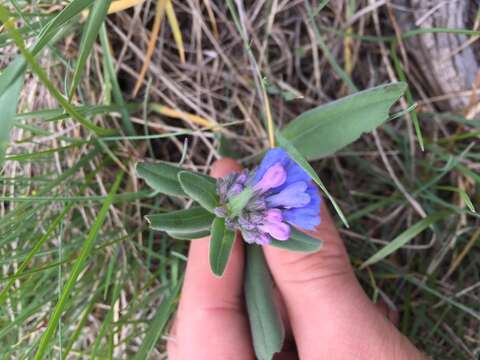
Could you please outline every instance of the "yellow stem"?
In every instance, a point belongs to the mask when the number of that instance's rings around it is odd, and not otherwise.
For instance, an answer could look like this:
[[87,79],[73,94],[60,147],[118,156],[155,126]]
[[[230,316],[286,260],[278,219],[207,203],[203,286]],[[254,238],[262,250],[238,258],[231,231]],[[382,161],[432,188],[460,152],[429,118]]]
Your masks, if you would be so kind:
[[218,131],[219,127],[211,120],[206,119],[200,116],[181,111],[162,105],[153,103],[149,105],[150,110],[169,117],[177,119],[182,119],[188,122],[191,122],[213,130],[214,131]]
[[165,8],[168,0],[158,0],[157,5],[155,17],[150,39],[148,44],[147,51],[145,55],[145,59],[141,70],[133,91],[131,95],[136,96],[142,84],[150,64],[158,37],[159,32],[162,19],[165,12]]
[[145,1],[146,0],[118,0],[112,2],[109,8],[108,13],[109,14],[115,13],[129,8],[137,5]]

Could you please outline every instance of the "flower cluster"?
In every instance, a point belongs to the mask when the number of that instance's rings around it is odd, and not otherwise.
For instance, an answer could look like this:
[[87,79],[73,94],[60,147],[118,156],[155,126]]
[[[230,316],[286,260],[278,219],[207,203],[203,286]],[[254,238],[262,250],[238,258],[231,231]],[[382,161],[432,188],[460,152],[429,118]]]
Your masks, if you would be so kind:
[[240,230],[244,239],[247,243],[268,244],[273,239],[284,241],[290,239],[290,225],[307,230],[313,230],[320,222],[320,208],[321,198],[309,175],[297,164],[293,161],[283,149],[275,148],[268,152],[257,169],[251,171],[245,170],[240,173],[231,174],[217,181],[217,190],[220,200],[220,206],[215,209],[216,215],[225,218],[227,227]]

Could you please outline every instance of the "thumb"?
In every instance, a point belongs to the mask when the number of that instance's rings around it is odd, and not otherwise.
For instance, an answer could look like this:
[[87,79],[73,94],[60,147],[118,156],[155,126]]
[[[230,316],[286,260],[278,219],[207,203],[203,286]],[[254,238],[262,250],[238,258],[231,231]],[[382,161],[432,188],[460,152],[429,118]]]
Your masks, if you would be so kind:
[[275,281],[285,302],[301,358],[317,358],[320,351],[326,351],[328,346],[326,340],[336,333],[337,337],[335,344],[351,327],[352,321],[356,321],[357,314],[367,312],[376,311],[356,279],[345,248],[325,205],[322,203],[321,214],[322,221],[315,231],[309,233],[309,235],[323,239],[323,248],[319,252],[308,254],[293,252],[269,246],[264,247],[265,255]]

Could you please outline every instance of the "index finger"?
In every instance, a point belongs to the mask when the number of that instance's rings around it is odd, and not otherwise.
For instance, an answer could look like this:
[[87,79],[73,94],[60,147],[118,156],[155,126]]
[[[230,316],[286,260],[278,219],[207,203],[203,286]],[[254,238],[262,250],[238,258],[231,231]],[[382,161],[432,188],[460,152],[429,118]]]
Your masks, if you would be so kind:
[[[220,279],[212,274],[209,264],[209,238],[203,238],[191,242],[184,284],[176,323],[177,338],[176,353],[178,359],[249,359],[253,357],[250,339],[248,321],[243,310],[243,272],[244,260],[243,245],[237,237],[224,274]],[[239,164],[230,159],[224,159],[215,163],[212,169],[211,175],[218,178],[240,169]]]

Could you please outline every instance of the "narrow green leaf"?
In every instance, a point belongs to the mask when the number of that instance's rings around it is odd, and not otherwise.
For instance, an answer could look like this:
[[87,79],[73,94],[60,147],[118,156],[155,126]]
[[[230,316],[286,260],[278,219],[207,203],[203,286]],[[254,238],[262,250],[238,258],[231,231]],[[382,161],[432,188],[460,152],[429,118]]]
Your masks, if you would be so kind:
[[323,241],[317,238],[311,236],[292,227],[291,232],[290,238],[286,241],[281,241],[273,239],[271,245],[276,247],[298,252],[302,252],[311,253],[316,252],[321,249]]
[[181,171],[178,175],[178,179],[183,190],[189,197],[197,202],[204,208],[213,213],[214,208],[218,206],[219,200],[216,191],[216,185],[210,181],[203,177],[194,173],[186,171]]
[[[334,71],[342,80],[352,93],[357,91],[357,89],[349,75],[337,61],[335,55],[331,52],[318,27],[317,22],[314,17],[318,10],[314,13],[309,0],[304,0],[305,6],[307,10],[308,17],[308,21],[313,30],[317,43],[322,51],[324,57],[328,62]],[[320,4],[319,7],[320,8],[324,6],[324,4]]]
[[318,185],[328,198],[334,207],[337,213],[346,227],[350,227],[349,226],[348,222],[341,209],[329,192],[323,183],[309,163],[292,143],[284,137],[281,133],[277,131],[276,134],[276,138],[278,143],[302,169],[306,171],[307,173],[317,185]]
[[216,276],[222,276],[227,265],[235,239],[235,232],[229,229],[225,225],[225,219],[221,218],[215,218],[212,225],[211,233],[209,257],[212,271]]
[[153,349],[164,332],[164,330],[171,316],[175,310],[182,283],[180,280],[178,283],[167,297],[161,303],[153,319],[149,325],[146,334],[140,347],[133,360],[141,360],[148,359]]
[[59,299],[56,305],[52,315],[48,322],[48,325],[40,340],[39,346],[34,358],[35,360],[39,360],[43,359],[45,353],[49,347],[50,341],[56,330],[60,318],[66,307],[66,304],[80,274],[93,247],[99,231],[102,226],[110,208],[110,206],[123,178],[123,173],[120,173],[117,177],[98,215],[96,220],[91,229],[80,251],[80,253],[73,267],[69,278],[62,291]]
[[464,202],[468,209],[473,212],[477,212],[476,211],[475,207],[469,196],[465,190],[461,188],[450,186],[437,186],[438,189],[455,192],[458,193],[461,198]]
[[79,57],[76,63],[72,79],[70,90],[69,100],[71,100],[74,94],[74,92],[79,82],[86,65],[87,60],[91,52],[100,29],[107,15],[111,0],[95,1],[90,10],[86,24],[83,29],[79,52]]
[[[403,67],[398,57],[396,48],[399,42],[395,41],[391,45],[391,52],[392,58],[398,77],[402,82],[407,80]],[[411,113],[411,118],[414,125],[415,130],[420,147],[423,152],[424,150],[424,144],[423,137],[420,126],[416,110],[414,108]],[[409,106],[410,107],[414,105],[413,95],[408,87],[406,89],[405,96]]]
[[[35,45],[32,49],[32,55],[35,56],[58,34],[60,29],[73,18],[78,15],[95,0],[73,0],[46,25],[42,30]],[[25,60],[22,56],[18,56],[5,70],[0,76],[0,94],[2,94],[24,71],[27,64]]]
[[0,5],[0,20],[4,23],[5,27],[16,44],[19,50],[32,70],[38,77],[51,94],[62,106],[69,115],[97,135],[106,135],[111,134],[112,131],[99,127],[92,123],[77,111],[74,106],[70,104],[67,100],[54,85],[49,79],[48,75],[44,71],[38,64],[30,51],[26,48],[25,44],[18,31],[10,19],[10,14],[6,8]]
[[256,357],[260,360],[271,360],[274,354],[281,351],[284,342],[285,332],[281,317],[274,301],[273,290],[273,282],[266,263],[261,246],[251,245],[246,247],[246,253],[245,296],[251,331]]
[[85,9],[92,4],[96,0],[73,0],[60,12],[53,18],[41,32],[38,40],[32,50],[32,54],[36,55],[53,39],[58,32],[61,27],[63,26],[73,18],[79,15]]
[[388,244],[367,260],[361,265],[360,269],[378,262],[385,258],[406,244],[416,236],[422,232],[427,228],[436,222],[441,220],[452,214],[448,211],[439,211],[421,220],[399,235]]
[[207,230],[209,229],[215,216],[201,207],[194,207],[189,209],[181,210],[160,214],[155,214],[146,216],[147,221],[150,223],[150,227],[155,230],[170,232],[195,232]]
[[[172,196],[186,197],[187,196],[183,190],[178,179],[178,174],[183,171],[187,171],[179,167],[165,162],[151,163],[142,162],[137,164],[137,174],[140,178],[144,179],[151,188],[161,193]],[[197,175],[215,185],[215,179],[205,175]]]
[[171,231],[167,232],[168,235],[173,238],[179,240],[194,240],[208,236],[210,234],[210,230],[201,230],[199,231],[193,231],[189,232],[181,231]]
[[283,129],[282,133],[298,150],[308,160],[318,159],[330,155],[359,138],[362,134],[373,130],[384,122],[389,119],[389,108],[400,98],[407,88],[406,83],[398,82],[359,92],[349,96],[305,112],[292,121]]
[[21,77],[20,75],[15,82],[10,85],[6,91],[0,94],[0,108],[2,112],[1,120],[2,124],[0,131],[0,168],[2,167],[5,159],[5,153],[9,143],[9,138],[10,132],[13,126],[15,121],[15,117],[16,113],[21,90],[23,85],[23,73]]
[[5,301],[9,290],[15,282],[18,277],[22,274],[32,259],[40,250],[44,244],[48,239],[51,239],[51,235],[64,219],[66,215],[70,210],[73,205],[73,203],[65,208],[53,221],[50,225],[45,233],[35,244],[29,252],[15,273],[10,279],[6,285],[4,285],[2,290],[0,293],[0,307]]
[[115,101],[120,107],[120,111],[122,118],[123,126],[125,131],[127,135],[134,136],[136,133],[132,123],[130,119],[129,110],[125,102],[122,91],[119,85],[115,68],[113,64],[111,51],[107,33],[105,23],[103,23],[100,30],[100,39],[102,47],[105,72],[107,73],[111,80],[113,97]]

